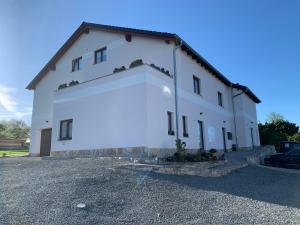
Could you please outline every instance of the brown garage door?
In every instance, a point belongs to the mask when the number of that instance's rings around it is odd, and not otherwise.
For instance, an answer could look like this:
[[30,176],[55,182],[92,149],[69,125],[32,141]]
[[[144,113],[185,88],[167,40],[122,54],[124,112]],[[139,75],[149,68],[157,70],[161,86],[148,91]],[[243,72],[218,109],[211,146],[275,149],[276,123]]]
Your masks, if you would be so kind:
[[52,129],[50,128],[46,129],[42,129],[41,133],[41,137],[40,152],[40,156],[48,156],[50,155],[51,143],[51,137]]

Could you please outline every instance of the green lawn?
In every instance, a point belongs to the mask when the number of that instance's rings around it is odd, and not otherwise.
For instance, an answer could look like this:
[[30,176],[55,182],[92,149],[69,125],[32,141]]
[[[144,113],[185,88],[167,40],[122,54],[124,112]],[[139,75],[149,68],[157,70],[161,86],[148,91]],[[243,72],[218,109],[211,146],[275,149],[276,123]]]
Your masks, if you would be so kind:
[[0,158],[3,157],[13,157],[24,156],[28,155],[29,150],[27,149],[23,149],[21,150],[0,150]]

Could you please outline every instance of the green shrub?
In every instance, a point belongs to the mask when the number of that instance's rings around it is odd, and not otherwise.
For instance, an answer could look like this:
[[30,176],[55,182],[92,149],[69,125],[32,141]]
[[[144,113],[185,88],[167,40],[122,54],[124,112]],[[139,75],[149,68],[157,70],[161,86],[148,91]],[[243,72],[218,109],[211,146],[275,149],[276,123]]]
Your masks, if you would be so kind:
[[127,67],[123,66],[119,68],[115,68],[113,71],[113,73],[121,72],[122,71],[126,70],[126,68]]
[[67,83],[63,83],[65,84],[60,84],[58,88],[58,90],[60,90],[64,88],[68,87]]
[[213,148],[209,150],[209,153],[213,154],[217,153],[217,150]]
[[177,152],[185,152],[186,143],[184,141],[183,143],[181,139],[176,139],[175,142],[176,142],[176,146]]
[[154,64],[151,64],[149,65],[155,69],[159,70],[160,72],[160,67],[159,67]]
[[69,86],[73,86],[79,84],[79,81],[77,80],[72,80],[69,84]]
[[131,63],[129,67],[129,68],[133,68],[138,66],[143,65],[143,63],[142,59],[137,59],[132,62]]
[[276,132],[272,132],[274,133],[270,134],[269,139],[269,144],[274,145],[276,149],[279,149],[280,145],[281,140],[282,141],[286,141],[287,139],[287,135],[282,133]]

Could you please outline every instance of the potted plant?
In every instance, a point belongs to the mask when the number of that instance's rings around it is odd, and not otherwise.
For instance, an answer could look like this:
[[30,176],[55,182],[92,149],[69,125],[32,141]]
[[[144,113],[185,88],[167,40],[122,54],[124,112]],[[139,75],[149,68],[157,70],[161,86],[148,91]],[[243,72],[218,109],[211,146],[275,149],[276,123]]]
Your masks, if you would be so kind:
[[184,141],[183,143],[181,139],[176,139],[176,148],[177,150],[174,156],[177,158],[178,158],[179,161],[184,161],[186,153],[186,148],[185,150],[186,144]]
[[129,67],[129,68],[133,68],[137,66],[143,65],[143,63],[142,59],[137,59],[133,61],[132,62]]
[[115,68],[113,71],[113,73],[121,72],[122,71],[126,70],[126,68],[127,67],[123,66],[119,68]]
[[217,150],[213,148],[209,150],[209,152],[212,156],[213,159],[217,159]]
[[62,83],[64,84],[60,84],[58,88],[58,90],[60,90],[67,87],[67,83]]
[[77,80],[72,80],[69,84],[69,86],[73,86],[79,84],[79,81]]

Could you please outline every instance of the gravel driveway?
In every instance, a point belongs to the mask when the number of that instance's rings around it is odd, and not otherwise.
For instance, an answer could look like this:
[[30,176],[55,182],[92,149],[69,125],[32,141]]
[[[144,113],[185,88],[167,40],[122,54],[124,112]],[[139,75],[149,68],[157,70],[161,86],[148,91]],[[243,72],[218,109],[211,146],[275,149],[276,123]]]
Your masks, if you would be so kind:
[[[300,175],[258,167],[250,166],[236,171],[224,177],[214,178],[207,178],[191,176],[174,176],[137,171],[134,166],[124,166],[127,161],[105,158],[58,159],[24,158],[0,159],[0,225],[10,224],[31,225],[55,224],[59,225],[70,224],[193,224],[300,224]],[[80,203],[86,203],[86,209],[80,209],[75,206]]]

